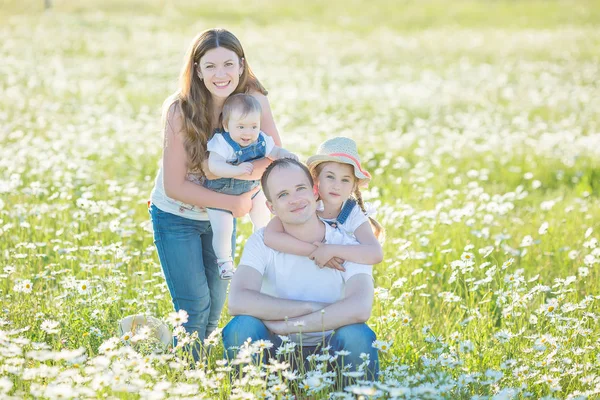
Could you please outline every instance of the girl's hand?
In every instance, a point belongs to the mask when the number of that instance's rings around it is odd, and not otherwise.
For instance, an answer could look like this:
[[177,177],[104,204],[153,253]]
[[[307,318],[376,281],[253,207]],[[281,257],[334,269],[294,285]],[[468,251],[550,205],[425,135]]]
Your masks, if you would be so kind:
[[232,212],[234,218],[244,217],[243,216],[249,213],[252,208],[252,198],[260,189],[260,185],[252,190],[239,196],[235,196],[232,207],[228,210]]
[[344,272],[345,272],[345,267],[344,269],[343,263],[346,261],[338,257],[334,257],[325,264],[325,267],[327,267],[338,270]]
[[335,256],[335,254],[331,251],[331,247],[327,245],[320,242],[314,242],[313,244],[318,247],[309,255],[310,259],[314,261],[316,265],[320,267],[320,268],[327,267],[342,271],[345,271],[345,268],[341,265],[344,261]]

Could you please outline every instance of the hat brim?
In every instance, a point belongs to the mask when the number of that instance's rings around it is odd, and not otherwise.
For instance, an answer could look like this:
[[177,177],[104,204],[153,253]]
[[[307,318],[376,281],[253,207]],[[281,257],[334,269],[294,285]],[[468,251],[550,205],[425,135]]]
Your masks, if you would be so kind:
[[371,178],[362,172],[360,168],[355,161],[350,158],[342,156],[315,155],[308,158],[306,163],[309,168],[313,168],[320,164],[324,162],[335,162],[347,164],[353,166],[354,173],[355,177],[359,180],[359,186],[365,186],[369,183]]
[[172,332],[166,324],[160,320],[154,317],[141,314],[127,316],[120,320],[118,327],[120,336],[127,332],[135,333],[141,326],[149,326],[153,331],[155,338],[165,345],[167,346],[171,344],[173,339]]

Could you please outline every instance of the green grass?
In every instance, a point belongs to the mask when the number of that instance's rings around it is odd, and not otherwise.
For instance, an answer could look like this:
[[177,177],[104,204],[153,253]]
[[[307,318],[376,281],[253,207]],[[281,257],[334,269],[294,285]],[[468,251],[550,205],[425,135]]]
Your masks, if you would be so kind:
[[[386,398],[465,398],[514,394],[515,398],[598,396],[598,308],[600,205],[599,101],[600,5],[594,1],[339,1],[271,2],[113,1],[95,2],[55,1],[52,10],[43,11],[43,1],[0,2],[0,369],[1,396],[55,398],[54,389],[67,398],[148,398],[150,390],[226,399],[239,390],[263,397],[286,398],[275,386],[280,382],[298,398],[343,398],[340,382],[320,387],[305,374],[293,381],[261,367],[257,386],[227,380],[227,366],[220,365],[220,342],[196,371],[174,354],[154,354],[151,340],[128,346],[116,339],[119,318],[143,311],[164,319],[173,309],[148,228],[147,202],[161,154],[160,106],[174,89],[185,48],[197,32],[212,26],[226,26],[242,40],[249,63],[270,92],[269,98],[284,144],[306,159],[323,139],[342,134],[356,139],[365,165],[375,178],[363,197],[379,204],[377,218],[386,228],[385,261],[374,267],[376,299],[370,324],[391,350],[380,352],[383,369],[379,384],[364,383],[354,390],[368,398],[376,388]],[[242,220],[238,230],[242,243],[252,231],[248,220]],[[58,333],[47,333],[41,328],[44,320],[58,321]],[[471,267],[456,262],[467,255],[475,261]],[[87,359],[61,352],[80,349]],[[28,351],[47,351],[48,359]],[[18,289],[30,280],[32,291]],[[231,318],[224,310],[221,326]],[[323,382],[322,370],[311,372]]]
[[[362,34],[384,27],[401,32],[419,31],[430,28],[455,27],[481,29],[497,28],[520,29],[549,29],[565,26],[596,26],[600,20],[597,3],[591,0],[569,1],[495,1],[491,0],[469,1],[455,1],[450,5],[440,0],[416,1],[399,1],[385,0],[369,3],[359,0],[326,2],[311,0],[300,3],[282,2],[271,2],[266,0],[238,1],[217,4],[204,1],[156,1],[150,2],[134,0],[122,1],[111,0],[102,2],[53,1],[52,13],[70,13],[81,16],[90,13],[101,13],[117,19],[127,15],[155,17],[157,24],[210,19],[224,25],[240,24],[271,25],[303,24],[314,25],[324,30],[350,30],[356,34]],[[5,1],[3,7],[9,15],[38,15],[44,12],[43,1],[26,0],[22,1]]]

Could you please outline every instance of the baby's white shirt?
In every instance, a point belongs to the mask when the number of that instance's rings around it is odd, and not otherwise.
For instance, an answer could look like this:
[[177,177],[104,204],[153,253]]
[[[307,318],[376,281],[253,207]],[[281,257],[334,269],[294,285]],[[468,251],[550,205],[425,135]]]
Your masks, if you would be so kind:
[[[221,133],[215,133],[212,138],[208,141],[207,145],[207,149],[209,152],[213,152],[221,156],[228,162],[236,160],[235,151],[231,145],[226,140]],[[272,152],[275,145],[274,141],[272,137],[260,131],[259,136],[263,135],[262,136],[265,141],[266,146],[265,151],[265,158]]]

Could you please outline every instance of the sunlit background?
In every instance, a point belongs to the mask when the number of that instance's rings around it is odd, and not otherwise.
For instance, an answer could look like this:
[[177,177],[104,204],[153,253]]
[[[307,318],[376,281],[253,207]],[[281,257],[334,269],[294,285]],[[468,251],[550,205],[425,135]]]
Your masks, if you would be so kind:
[[[596,398],[600,392],[599,264],[600,255],[600,4],[595,1],[259,1],[79,1],[4,0],[0,4],[0,390],[2,398],[42,397],[47,398],[334,398]],[[149,231],[147,202],[162,151],[161,104],[175,89],[185,50],[196,33],[215,26],[230,29],[243,43],[249,64],[269,92],[270,103],[285,146],[306,159],[326,137],[352,136],[374,180],[363,196],[377,207],[376,218],[387,228],[384,262],[374,267],[377,300],[369,323],[378,335],[382,369],[380,382],[361,382],[346,388],[318,362],[308,371],[291,371],[283,353],[278,364],[249,369],[242,380],[230,382],[219,336],[210,339],[213,352],[196,369],[169,350],[164,351],[147,335],[121,335],[116,323],[127,314],[146,313],[168,321],[172,306]],[[244,218],[238,237],[238,255],[252,227]],[[221,326],[231,318],[224,311]]]

